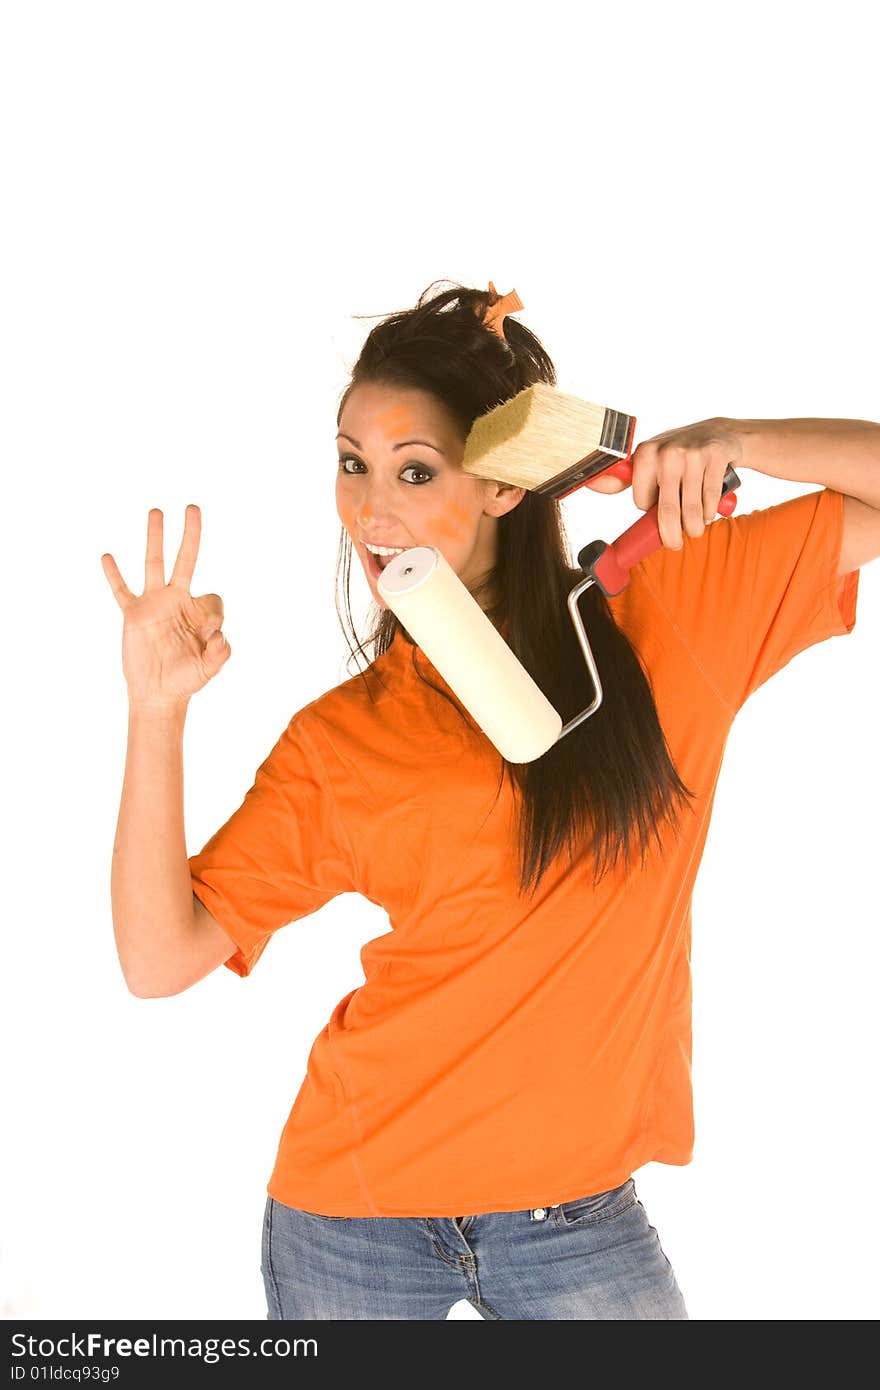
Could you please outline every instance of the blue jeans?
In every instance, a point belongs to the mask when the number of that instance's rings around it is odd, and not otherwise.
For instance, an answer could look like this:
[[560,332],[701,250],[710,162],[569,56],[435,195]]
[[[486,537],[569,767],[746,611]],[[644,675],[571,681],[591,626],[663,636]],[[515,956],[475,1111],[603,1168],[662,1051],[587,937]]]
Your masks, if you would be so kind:
[[263,1224],[262,1269],[270,1320],[445,1319],[452,1305],[465,1298],[486,1319],[559,1320],[689,1319],[672,1267],[630,1179],[617,1188],[549,1207],[455,1217],[346,1217],[319,1215],[284,1205],[268,1196]]

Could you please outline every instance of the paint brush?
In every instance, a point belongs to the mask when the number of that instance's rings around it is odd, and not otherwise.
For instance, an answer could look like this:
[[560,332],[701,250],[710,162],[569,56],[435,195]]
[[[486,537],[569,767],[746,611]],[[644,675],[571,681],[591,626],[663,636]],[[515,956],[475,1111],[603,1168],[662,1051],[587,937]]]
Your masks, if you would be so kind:
[[631,455],[636,416],[585,401],[539,381],[476,419],[466,439],[462,465],[464,472],[483,479],[503,481],[552,498],[564,498],[603,472],[630,485],[632,480]]
[[[607,597],[618,595],[628,585],[631,568],[662,546],[655,504],[612,544],[597,539],[582,548],[576,558],[583,575],[568,594],[568,609],[594,689],[590,704],[563,725],[562,719],[504,641],[499,632],[435,546],[412,547],[392,558],[378,580],[378,592],[505,759],[519,764],[534,760],[596,712],[603,700],[602,685],[579,604],[580,596],[595,583]],[[462,470],[476,477],[509,483],[554,498],[563,497],[605,472],[632,484],[631,450],[636,417],[571,397],[542,382],[534,384],[475,420],[465,442]],[[727,517],[734,511],[740,479],[728,466],[717,510]]]
[[[632,485],[631,451],[636,417],[579,399],[538,381],[476,419],[466,439],[461,467],[472,476],[506,483],[553,498],[563,498],[603,473]],[[610,597],[627,586],[630,569],[662,546],[655,504],[612,544],[597,540],[579,551],[578,563]],[[737,506],[734,491],[741,483],[733,467],[727,467],[717,511],[729,517]]]

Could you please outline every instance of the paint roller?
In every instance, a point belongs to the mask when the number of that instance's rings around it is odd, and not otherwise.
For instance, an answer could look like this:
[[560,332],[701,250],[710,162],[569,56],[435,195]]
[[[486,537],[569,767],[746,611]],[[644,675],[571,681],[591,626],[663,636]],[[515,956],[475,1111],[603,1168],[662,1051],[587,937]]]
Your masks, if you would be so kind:
[[[613,543],[595,540],[582,548],[576,559],[584,576],[569,592],[567,606],[595,692],[590,704],[566,724],[508,646],[503,637],[436,547],[413,546],[392,559],[378,578],[377,587],[382,598],[501,755],[511,763],[526,763],[538,758],[598,710],[603,697],[601,681],[578,606],[579,597],[595,583],[608,598],[619,594],[628,585],[631,568],[662,547],[656,503]],[[466,438],[462,468],[473,476],[507,482],[550,497],[563,498],[602,474],[632,483],[631,447],[637,417],[564,394],[546,383],[536,383],[477,419]],[[732,467],[727,468],[717,511],[726,517],[734,512],[740,479]]]

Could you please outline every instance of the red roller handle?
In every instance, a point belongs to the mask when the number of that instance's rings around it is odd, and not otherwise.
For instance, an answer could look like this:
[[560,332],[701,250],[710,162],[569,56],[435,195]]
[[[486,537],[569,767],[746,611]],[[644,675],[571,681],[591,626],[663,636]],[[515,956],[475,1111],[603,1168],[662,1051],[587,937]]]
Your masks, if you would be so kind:
[[[583,570],[590,573],[606,595],[612,596],[621,592],[628,582],[630,569],[663,546],[658,524],[658,508],[656,504],[610,545],[601,540],[592,542],[579,553],[578,562]],[[733,467],[728,467],[724,479],[722,493],[718,506],[718,514],[730,516],[736,508],[735,489],[740,486],[740,480]],[[606,472],[631,482],[632,468],[629,460],[621,460]],[[629,468],[629,480],[619,470]]]

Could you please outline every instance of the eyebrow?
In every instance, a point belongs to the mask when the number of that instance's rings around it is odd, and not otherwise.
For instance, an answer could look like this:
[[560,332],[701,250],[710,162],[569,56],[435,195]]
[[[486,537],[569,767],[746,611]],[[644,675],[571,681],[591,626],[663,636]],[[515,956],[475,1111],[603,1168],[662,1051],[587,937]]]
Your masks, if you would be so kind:
[[[437,452],[444,456],[442,450],[428,441],[420,439],[409,439],[411,440],[402,441],[394,445],[392,449],[397,450],[408,445],[415,444],[419,444],[433,449]],[[336,438],[346,438],[358,448],[362,448],[362,444],[353,437],[340,431]]]

